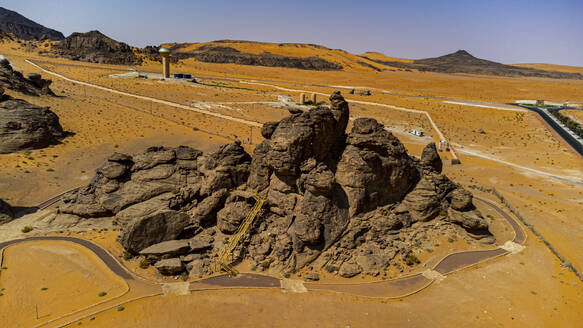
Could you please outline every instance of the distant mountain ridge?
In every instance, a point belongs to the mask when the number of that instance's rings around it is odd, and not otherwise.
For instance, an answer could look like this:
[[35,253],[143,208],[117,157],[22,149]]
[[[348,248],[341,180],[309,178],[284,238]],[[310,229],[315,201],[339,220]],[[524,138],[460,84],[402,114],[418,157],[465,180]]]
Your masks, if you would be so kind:
[[384,65],[406,69],[414,69],[419,71],[423,71],[443,73],[461,73],[487,75],[515,77],[538,77],[562,79],[583,79],[583,75],[579,73],[573,73],[543,70],[502,64],[497,62],[481,59],[474,56],[464,50],[459,50],[454,53],[438,57],[415,60],[411,63],[396,61],[385,61],[377,60],[364,56],[362,57]]
[[11,33],[16,37],[23,40],[38,40],[47,39],[56,41],[63,40],[65,37],[61,32],[48,28],[29,19],[16,12],[0,7],[0,30],[6,33]]

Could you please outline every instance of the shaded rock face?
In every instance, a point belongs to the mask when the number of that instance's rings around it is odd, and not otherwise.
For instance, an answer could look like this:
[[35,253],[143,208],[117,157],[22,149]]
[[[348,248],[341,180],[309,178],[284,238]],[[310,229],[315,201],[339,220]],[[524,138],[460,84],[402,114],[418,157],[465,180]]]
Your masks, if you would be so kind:
[[129,65],[141,65],[142,59],[136,55],[131,47],[124,43],[116,41],[104,35],[98,31],[91,31],[86,33],[74,33],[69,36],[53,47],[52,52],[58,56],[68,58],[72,60],[76,60],[95,63]]
[[49,87],[52,81],[47,79],[42,79],[42,75],[35,73],[30,73],[26,79],[20,72],[14,70],[9,61],[1,55],[0,58],[0,87],[12,90],[33,96],[48,95],[55,95]]
[[66,136],[60,124],[58,116],[47,107],[39,107],[23,100],[15,99],[6,96],[2,96],[3,91],[0,87],[0,153],[6,153],[18,151],[24,149],[34,149],[43,148],[57,143]]
[[0,7],[0,30],[10,33],[23,40],[43,40],[47,39],[52,40],[61,40],[65,38],[62,33],[39,24],[23,16],[16,12]]
[[14,214],[12,209],[10,205],[1,199],[0,200],[0,224],[3,224],[12,221]]
[[408,155],[402,143],[374,119],[355,119],[353,128],[346,141],[347,145],[340,158],[335,177],[347,195],[350,207],[350,214],[354,215],[371,210],[378,206],[400,201],[419,179],[419,174],[414,162]]
[[422,241],[421,234],[449,231],[468,232],[468,238],[493,238],[488,231],[488,221],[473,207],[471,194],[441,173],[442,164],[433,143],[427,146],[420,159],[409,156],[401,142],[374,119],[356,119],[350,133],[346,135],[349,113],[348,102],[337,92],[330,96],[331,107],[318,107],[295,113],[279,122],[265,124],[262,133],[267,139],[257,146],[251,158],[238,143],[223,145],[213,153],[203,154],[191,148],[183,147],[171,149],[156,146],[137,156],[114,154],[99,171],[89,186],[66,198],[59,210],[82,216],[114,216],[122,227],[120,239],[125,249],[132,254],[140,253],[152,261],[163,261],[172,256],[173,269],[167,269],[167,263],[156,265],[164,275],[188,269],[189,275],[197,277],[211,272],[219,252],[249,214],[255,203],[253,194],[263,198],[265,203],[232,255],[234,259],[246,259],[258,264],[258,268],[284,272],[293,272],[306,267],[317,270],[325,268],[344,277],[352,277],[359,274],[377,274],[392,265],[399,266]]

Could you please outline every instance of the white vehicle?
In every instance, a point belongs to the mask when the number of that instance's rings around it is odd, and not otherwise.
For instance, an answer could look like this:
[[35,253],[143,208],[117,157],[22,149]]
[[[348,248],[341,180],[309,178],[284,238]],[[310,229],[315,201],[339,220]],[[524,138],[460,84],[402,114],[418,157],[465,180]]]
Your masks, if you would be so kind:
[[413,129],[413,130],[410,131],[411,134],[418,136],[424,136],[424,132],[422,131]]

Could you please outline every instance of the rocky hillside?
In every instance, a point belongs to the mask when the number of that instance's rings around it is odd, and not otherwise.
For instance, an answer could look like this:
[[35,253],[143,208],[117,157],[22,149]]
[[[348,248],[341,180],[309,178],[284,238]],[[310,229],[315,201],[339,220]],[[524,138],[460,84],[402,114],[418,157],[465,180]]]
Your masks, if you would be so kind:
[[266,140],[258,145],[252,157],[237,143],[224,145],[214,152],[206,154],[188,147],[169,148],[154,147],[136,156],[115,153],[105,163],[88,186],[67,196],[59,209],[61,215],[73,215],[86,218],[110,217],[121,227],[120,242],[129,254],[143,256],[165,274],[178,274],[187,270],[193,277],[210,273],[218,253],[244,220],[254,204],[253,195],[261,196],[266,202],[233,256],[235,260],[249,259],[260,268],[286,273],[303,269],[316,270],[324,269],[349,278],[362,273],[376,275],[391,266],[403,270],[404,266],[416,264],[414,253],[431,242],[431,236],[457,234],[464,236],[470,243],[477,238],[492,243],[493,237],[489,232],[489,221],[473,206],[471,194],[441,173],[442,162],[433,143],[427,145],[420,159],[408,155],[402,143],[374,119],[356,119],[350,134],[345,133],[349,117],[348,104],[337,91],[330,97],[331,107],[315,107],[305,111],[296,111],[279,122],[266,123],[261,131]]
[[384,65],[406,69],[413,69],[423,71],[445,73],[462,73],[488,75],[516,77],[538,77],[562,79],[583,79],[583,75],[578,73],[573,73],[554,71],[549,71],[525,67],[507,65],[474,57],[466,51],[460,50],[454,53],[434,58],[415,60],[411,63],[400,61],[386,61],[364,56],[362,57]]
[[4,56],[0,55],[0,87],[3,88],[12,90],[29,95],[35,96],[46,95],[50,95],[54,96],[54,94],[50,88],[51,80],[43,79],[41,75],[36,73],[30,73],[26,79],[20,72],[14,70],[11,64]]
[[52,55],[68,58],[68,59],[95,63],[129,65],[141,65],[142,59],[134,53],[133,49],[125,43],[119,42],[108,37],[98,31],[91,31],[86,33],[74,33],[69,36],[52,47]]
[[312,70],[338,70],[361,71],[381,71],[387,67],[338,49],[331,49],[320,45],[289,43],[273,43],[249,41],[221,40],[203,43],[182,43],[164,44],[163,46],[171,49],[176,60],[182,60],[190,58],[194,58],[199,61],[213,63],[231,63],[243,65],[294,68]]
[[0,30],[12,34],[19,39],[26,40],[45,40],[45,39],[58,41],[64,39],[64,35],[60,32],[43,26],[23,16],[16,12],[0,7]]

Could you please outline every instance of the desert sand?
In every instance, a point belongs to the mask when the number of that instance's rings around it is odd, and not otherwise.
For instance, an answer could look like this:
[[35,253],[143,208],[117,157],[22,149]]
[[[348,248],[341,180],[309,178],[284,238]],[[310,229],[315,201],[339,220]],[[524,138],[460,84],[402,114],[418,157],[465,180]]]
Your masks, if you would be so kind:
[[[280,88],[329,94],[338,88],[348,99],[393,105],[428,112],[455,149],[463,165],[445,165],[445,174],[465,186],[478,185],[499,190],[538,232],[578,269],[583,271],[583,256],[580,251],[583,234],[583,159],[556,139],[532,112],[500,110],[444,103],[439,97],[497,103],[525,99],[583,102],[583,81],[500,77],[394,71],[376,72],[368,71],[313,72],[303,70],[202,63],[189,59],[172,69],[202,77],[203,83],[194,84],[148,79],[114,78],[109,75],[127,72],[130,67],[82,63],[42,57],[13,44],[4,53],[24,73],[39,71],[23,60],[32,59],[43,67],[72,78],[131,93],[193,106],[201,106],[221,114],[261,123],[280,119],[289,113],[264,102],[277,102],[281,95],[297,100],[300,92],[284,91]],[[82,325],[158,327],[173,319],[177,326],[213,327],[236,323],[242,326],[294,326],[351,327],[401,325],[411,327],[469,325],[475,326],[576,327],[583,317],[582,281],[569,272],[538,238],[529,233],[525,251],[519,254],[503,257],[457,273],[417,295],[398,301],[375,300],[321,292],[294,294],[268,290],[197,292],[187,296],[156,297],[126,304],[124,311],[112,310],[82,321]],[[189,145],[206,151],[237,137],[250,153],[262,139],[258,129],[251,131],[249,126],[145,101],[84,87],[51,76],[54,82],[51,87],[61,98],[29,97],[7,91],[12,95],[42,106],[49,106],[59,116],[64,129],[74,133],[60,144],[46,149],[0,155],[0,197],[17,206],[33,206],[57,194],[87,183],[103,160],[114,151],[136,153],[152,145]],[[419,156],[426,142],[439,141],[424,116],[371,105],[350,104],[353,117],[371,116],[383,123],[400,138],[411,153]],[[116,256],[121,257],[121,250],[115,243],[115,232],[109,232],[102,243]],[[144,276],[158,279],[156,271],[138,269],[137,263],[127,263],[127,267]],[[142,72],[159,72],[159,63],[151,62],[136,68]],[[360,87],[371,90],[372,96],[350,95],[349,90]],[[4,303],[9,295],[5,285],[11,268],[2,274],[0,282],[7,291],[0,301]],[[305,56],[315,49],[286,50],[288,55]],[[414,128],[425,130],[427,136],[421,139],[407,133]],[[80,297],[89,303],[95,293],[92,289]],[[343,61],[342,54],[333,52],[329,60]],[[68,310],[69,303],[65,302],[53,312]],[[41,261],[47,265],[56,260],[49,256]],[[504,236],[504,226],[498,226],[498,234]],[[36,293],[39,282],[29,285]],[[6,251],[15,253],[23,245]],[[563,68],[572,72],[583,69]],[[263,84],[250,84],[251,79]]]

